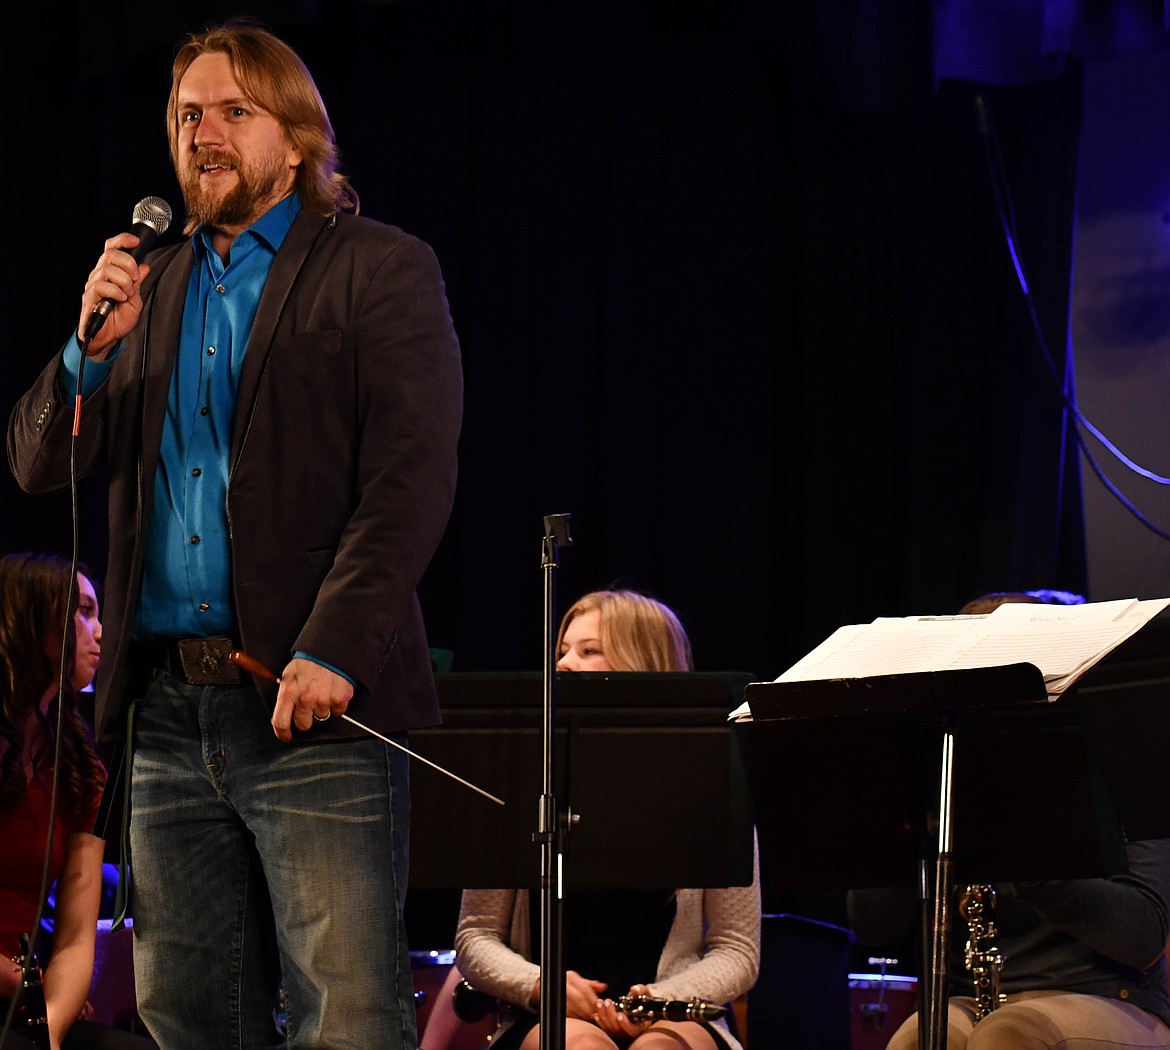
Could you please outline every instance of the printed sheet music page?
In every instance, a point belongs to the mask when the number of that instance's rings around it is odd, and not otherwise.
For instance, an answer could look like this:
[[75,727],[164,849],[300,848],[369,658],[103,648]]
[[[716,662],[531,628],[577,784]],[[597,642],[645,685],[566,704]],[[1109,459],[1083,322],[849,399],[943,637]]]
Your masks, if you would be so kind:
[[[775,680],[781,682],[854,678],[1031,663],[1041,670],[1051,699],[1058,697],[1088,670],[1170,604],[1170,598],[1142,600],[1126,599],[1072,606],[1006,602],[987,615],[880,617],[868,624],[844,625]],[[750,719],[750,709],[745,703],[730,714],[732,720]]]

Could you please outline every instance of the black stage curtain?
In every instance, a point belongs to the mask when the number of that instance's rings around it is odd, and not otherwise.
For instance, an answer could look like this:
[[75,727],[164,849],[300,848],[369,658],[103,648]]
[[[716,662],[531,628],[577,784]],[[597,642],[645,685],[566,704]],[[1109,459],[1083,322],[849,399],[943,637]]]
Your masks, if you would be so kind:
[[[562,601],[610,583],[647,589],[678,609],[694,640],[698,665],[775,675],[838,625],[888,614],[952,610],[983,589],[1085,585],[1079,479],[1062,410],[1081,74],[1072,56],[1021,72],[952,70],[935,40],[964,5],[861,5],[748,2],[542,4],[500,0],[303,3],[246,6],[300,50],[318,79],[365,212],[429,240],[443,263],[466,358],[467,402],[458,500],[451,526],[422,588],[433,644],[455,650],[456,670],[539,667],[542,515],[571,511],[576,542],[558,573]],[[138,5],[108,17],[84,16],[76,55],[68,33],[45,51],[46,11],[24,7],[8,40],[11,202],[8,337],[0,366],[5,411],[74,325],[80,288],[104,237],[126,227],[134,202],[155,193],[180,201],[166,155],[163,114],[172,50],[183,29],[234,13],[216,4]],[[69,548],[67,500],[23,495],[4,477],[2,548]],[[975,98],[981,98],[1003,159],[1018,242],[1055,370],[1041,358],[994,204]],[[100,572],[105,542],[101,479],[84,488],[82,555]]]

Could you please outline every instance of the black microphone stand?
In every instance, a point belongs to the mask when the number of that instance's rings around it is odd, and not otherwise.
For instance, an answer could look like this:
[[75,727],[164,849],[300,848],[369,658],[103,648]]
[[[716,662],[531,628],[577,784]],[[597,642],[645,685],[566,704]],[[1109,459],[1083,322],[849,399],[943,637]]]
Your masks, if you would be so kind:
[[540,1025],[539,1050],[565,1050],[565,981],[563,955],[563,866],[565,841],[569,820],[557,806],[555,766],[555,709],[556,651],[555,575],[559,547],[570,547],[569,513],[544,516],[545,534],[542,547],[542,568],[544,576],[543,743],[543,791],[540,801],[538,832],[533,837],[541,845],[541,894]]

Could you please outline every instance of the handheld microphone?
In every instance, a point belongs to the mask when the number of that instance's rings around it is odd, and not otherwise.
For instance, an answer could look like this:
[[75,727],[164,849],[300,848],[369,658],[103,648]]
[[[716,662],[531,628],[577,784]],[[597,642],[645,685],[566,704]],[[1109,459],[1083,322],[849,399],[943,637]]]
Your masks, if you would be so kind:
[[[160,197],[151,196],[141,200],[134,208],[129,232],[141,239],[139,245],[128,253],[140,263],[159,236],[167,230],[172,218],[172,210],[168,203]],[[87,321],[84,333],[84,342],[91,340],[101,328],[109,314],[116,305],[115,301],[107,298],[102,300],[94,310]]]
[[723,1016],[726,1012],[726,1007],[697,997],[685,1000],[672,1000],[649,996],[622,996],[616,1000],[617,1009],[633,1021],[649,1021],[666,1020],[678,1022],[685,1021],[709,1021]]

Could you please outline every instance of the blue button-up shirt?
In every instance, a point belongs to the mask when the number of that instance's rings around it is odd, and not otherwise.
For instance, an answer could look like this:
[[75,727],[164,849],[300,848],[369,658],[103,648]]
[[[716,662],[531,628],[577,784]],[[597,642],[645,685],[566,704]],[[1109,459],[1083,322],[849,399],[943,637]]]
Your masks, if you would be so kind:
[[[201,227],[190,240],[195,259],[185,303],[180,340],[166,412],[145,549],[145,568],[134,632],[136,638],[203,636],[232,631],[236,625],[231,590],[231,564],[226,507],[232,431],[241,368],[261,295],[276,254],[300,209],[299,197],[294,194],[280,202],[234,240],[226,265],[212,247],[210,234]],[[105,377],[121,348],[103,362],[86,362],[83,394],[88,396]],[[75,392],[80,350],[74,338],[67,346],[63,364],[67,386]]]
[[136,637],[207,635],[230,632],[236,627],[231,591],[231,565],[226,508],[232,433],[240,374],[259,301],[276,255],[300,208],[299,198],[294,194],[275,206],[233,241],[226,265],[212,246],[210,233],[201,227],[190,241],[195,258],[184,309],[181,336],[165,418],[145,553],[145,568],[134,633]]

